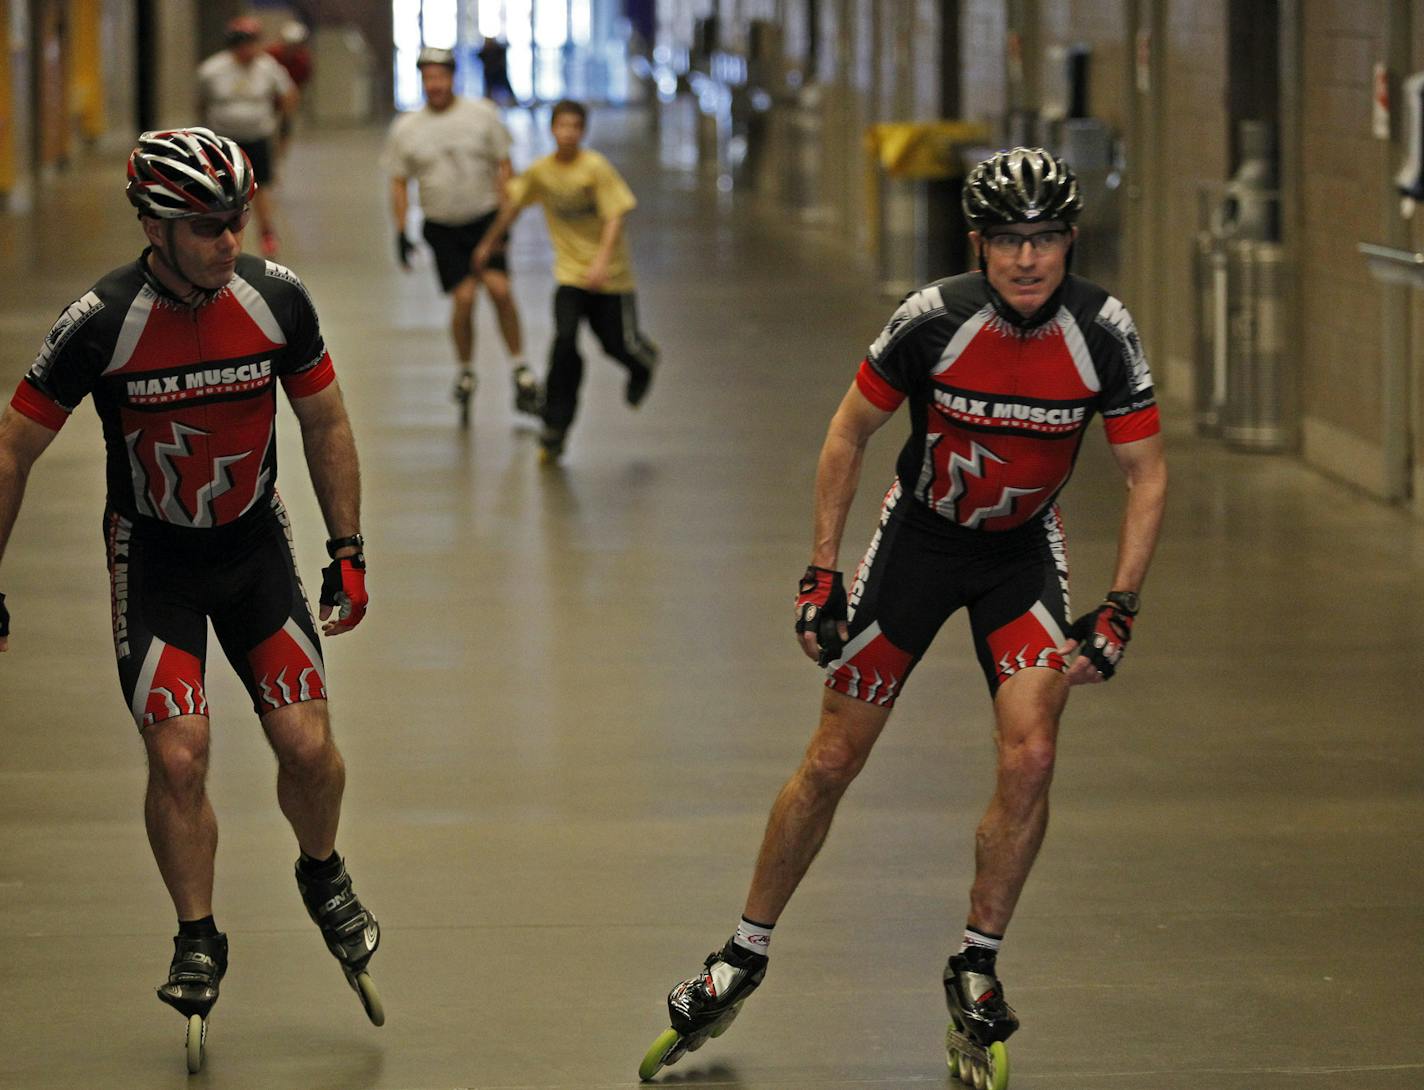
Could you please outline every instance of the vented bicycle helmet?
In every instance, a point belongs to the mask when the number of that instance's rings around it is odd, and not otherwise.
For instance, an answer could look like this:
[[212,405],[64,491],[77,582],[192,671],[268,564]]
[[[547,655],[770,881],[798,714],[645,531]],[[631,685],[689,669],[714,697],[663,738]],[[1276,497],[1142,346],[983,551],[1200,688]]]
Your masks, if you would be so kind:
[[1066,162],[1044,149],[1019,147],[1008,151],[1001,151],[977,164],[966,179],[962,194],[962,207],[966,221],[972,229],[979,230],[996,225],[1058,221],[1071,224],[1081,211],[1082,201],[1076,177]]
[[438,65],[447,67],[454,71],[456,64],[455,52],[447,48],[425,46],[419,51],[416,62],[417,68],[422,68],[428,65]]
[[144,215],[165,220],[241,211],[251,200],[257,187],[250,160],[234,140],[217,135],[205,127],[144,132],[128,160],[126,197]]

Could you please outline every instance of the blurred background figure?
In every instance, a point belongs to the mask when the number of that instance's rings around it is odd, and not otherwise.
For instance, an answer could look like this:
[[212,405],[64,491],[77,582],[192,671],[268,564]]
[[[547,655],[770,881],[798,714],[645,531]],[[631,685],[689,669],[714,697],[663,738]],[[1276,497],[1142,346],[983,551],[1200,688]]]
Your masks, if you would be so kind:
[[252,205],[258,222],[261,252],[266,258],[276,257],[278,244],[270,186],[274,178],[273,147],[283,120],[296,109],[298,92],[286,69],[261,48],[262,28],[256,19],[245,16],[230,20],[225,33],[225,48],[202,62],[197,71],[200,105],[206,125],[217,133],[235,139],[251,159],[258,186]]
[[406,234],[409,209],[409,182],[416,181],[424,219],[423,236],[432,251],[440,287],[452,299],[451,330],[458,370],[453,396],[460,407],[462,424],[467,422],[474,385],[474,305],[479,286],[484,285],[494,306],[512,370],[515,410],[525,413],[539,412],[538,384],[524,357],[520,322],[510,285],[508,263],[502,246],[476,271],[471,255],[495,219],[511,176],[510,135],[490,101],[455,94],[455,55],[451,49],[426,46],[416,58],[425,97],[425,107],[400,114],[390,128],[381,162],[388,176],[399,264],[408,271],[414,245]]
[[509,81],[507,44],[503,39],[486,35],[478,54],[482,68],[485,96],[502,106],[518,103]]
[[[266,52],[284,68],[298,92],[299,96],[304,95],[313,73],[313,58],[309,43],[310,31],[306,24],[294,18],[282,26],[279,40],[268,46]],[[283,112],[279,123],[277,152],[279,159],[285,159],[295,123],[295,112]]]

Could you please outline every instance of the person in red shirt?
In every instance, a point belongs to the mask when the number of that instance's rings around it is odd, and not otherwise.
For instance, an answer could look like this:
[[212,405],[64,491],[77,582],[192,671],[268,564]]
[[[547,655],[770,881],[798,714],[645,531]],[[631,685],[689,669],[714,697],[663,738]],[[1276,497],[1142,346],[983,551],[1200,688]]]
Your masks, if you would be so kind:
[[[339,387],[307,289],[291,270],[241,251],[256,184],[249,161],[236,141],[194,128],[142,134],[129,159],[127,193],[149,244],[137,260],[110,272],[62,312],[0,419],[0,558],[15,522],[31,469],[84,398],[91,397],[102,423],[107,455],[106,542],[114,644],[124,696],[148,756],[145,820],[153,853],[179,918],[169,976],[157,995],[189,1018],[189,1069],[201,1066],[204,1024],[227,966],[227,941],[212,917],[217,823],[205,789],[211,725],[205,683],[208,622],[247,690],[278,763],[277,798],[300,847],[296,882],[309,911],[378,1025],[383,1016],[365,968],[379,941],[379,925],[356,897],[335,842],[346,770],[331,733],[321,644],[297,570],[288,516],[276,489],[276,387],[281,384],[300,424],[307,465],[330,538],[320,597],[323,635],[341,635],[360,624],[367,607],[357,451]],[[8,651],[9,617],[0,598],[0,652]]]
[[[998,762],[996,790],[976,835],[976,871],[962,944],[944,968],[944,987],[952,1021],[947,1046],[951,1070],[967,1082],[1002,1090],[1008,1076],[1003,1041],[1019,1027],[997,976],[996,955],[1046,831],[1059,721],[1072,686],[1111,679],[1128,643],[1165,506],[1166,471],[1152,379],[1127,308],[1103,289],[1068,272],[1082,199],[1068,164],[1042,149],[1017,148],[980,162],[966,180],[962,202],[980,270],[939,281],[908,295],[871,346],[829,427],[817,469],[811,558],[796,597],[796,633],[802,651],[826,669],[821,718],[802,763],[775,800],[741,919],[732,938],[668,996],[671,1026],[643,1060],[645,1077],[723,1029],[766,973],[771,932],[825,839],[839,800],[865,763],[912,671],[949,615],[966,608],[977,656],[994,706]],[[1093,415],[1099,414],[1128,491],[1109,593],[1091,611],[1070,622],[1065,535],[1057,504]],[[839,568],[841,540],[868,442],[905,405],[911,426],[872,541],[848,589]]]
[[[266,47],[266,52],[286,70],[299,95],[303,94],[313,75],[313,56],[308,42],[310,34],[306,24],[297,20],[291,20],[282,26],[279,40]],[[294,128],[296,108],[282,113],[279,122],[277,149],[279,159],[284,159],[289,149]]]

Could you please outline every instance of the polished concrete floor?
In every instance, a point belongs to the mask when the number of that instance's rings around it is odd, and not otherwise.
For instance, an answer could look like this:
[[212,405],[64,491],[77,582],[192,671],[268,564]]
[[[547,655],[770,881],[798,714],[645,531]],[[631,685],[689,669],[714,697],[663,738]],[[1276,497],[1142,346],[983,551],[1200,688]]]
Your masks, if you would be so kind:
[[[734,926],[768,804],[805,743],[819,701],[818,676],[792,645],[789,602],[807,554],[813,467],[825,423],[889,310],[863,264],[774,209],[718,191],[688,167],[676,124],[652,140],[638,115],[595,114],[591,139],[624,167],[643,204],[630,222],[645,328],[662,345],[664,366],[642,411],[621,405],[621,374],[590,347],[586,402],[563,469],[540,469],[531,430],[514,418],[491,315],[481,303],[481,386],[471,432],[455,427],[444,311],[429,269],[396,269],[374,130],[307,135],[280,188],[286,253],[317,301],[359,436],[373,609],[359,631],[326,644],[336,729],[351,771],[340,847],[385,932],[374,968],[390,1014],[385,1029],[371,1028],[304,915],[289,874],[294,849],[273,797],[273,764],[236,681],[215,655],[210,674],[215,740],[211,788],[221,825],[217,911],[233,952],[202,1075],[184,1073],[181,1021],[151,993],[165,971],[174,923],[141,828],[143,754],[116,689],[99,533],[103,475],[97,421],[84,408],[38,465],[0,579],[15,620],[11,652],[0,660],[0,1088],[591,1088],[632,1086],[641,1053],[666,1024],[663,997]],[[1168,409],[1173,484],[1169,520],[1125,671],[1109,686],[1075,693],[1065,723],[1052,831],[1000,963],[1025,1027],[1013,1042],[1014,1086],[1049,1090],[1387,1090],[1424,1087],[1424,913],[1419,872],[1424,786],[1418,694],[1424,631],[1424,526],[1281,458],[1241,456],[1193,437],[1182,408]],[[990,709],[958,618],[923,665],[777,935],[770,976],[731,1034],[666,1072],[663,1083],[731,1088],[944,1086],[939,968],[963,921],[974,825],[991,788]],[[33,218],[0,222],[0,380],[10,389],[61,307],[140,247],[115,157],[102,158],[49,184]],[[1096,427],[1065,503],[1079,604],[1106,590],[1122,488]],[[547,242],[534,214],[516,228],[515,269],[529,340],[541,355],[550,330]],[[310,587],[323,560],[321,525],[286,408],[283,481]],[[897,421],[876,442],[847,538],[845,564],[858,558],[904,431]],[[521,126],[521,158],[538,144]]]

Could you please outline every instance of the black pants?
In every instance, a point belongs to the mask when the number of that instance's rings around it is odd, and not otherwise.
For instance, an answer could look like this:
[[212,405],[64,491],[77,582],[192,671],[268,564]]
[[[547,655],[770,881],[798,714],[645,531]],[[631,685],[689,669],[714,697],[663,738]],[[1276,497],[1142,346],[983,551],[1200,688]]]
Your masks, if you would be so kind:
[[583,361],[576,347],[580,321],[585,318],[606,353],[632,373],[647,372],[657,363],[657,347],[638,331],[634,293],[614,294],[592,292],[568,285],[559,285],[554,296],[555,338],[550,351],[543,422],[550,430],[567,431],[576,415],[579,391],[583,376]]

